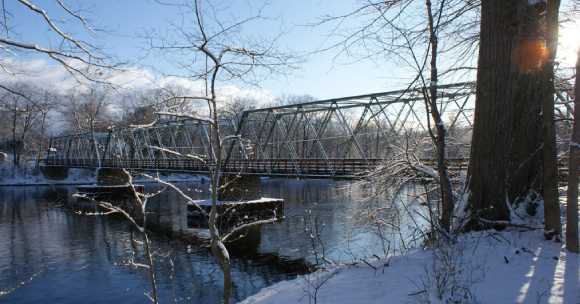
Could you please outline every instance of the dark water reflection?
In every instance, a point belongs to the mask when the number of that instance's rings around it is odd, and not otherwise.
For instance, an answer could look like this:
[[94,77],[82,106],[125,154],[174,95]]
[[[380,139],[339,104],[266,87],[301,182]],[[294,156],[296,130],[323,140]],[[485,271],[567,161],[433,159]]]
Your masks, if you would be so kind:
[[[131,256],[130,227],[123,221],[116,218],[79,215],[59,206],[68,201],[75,187],[0,187],[0,303],[143,303],[147,301],[143,293],[149,286],[144,272],[125,265]],[[319,219],[321,238],[328,255],[335,260],[350,260],[352,255],[369,256],[382,253],[378,236],[357,226],[357,212],[361,206],[349,191],[336,191],[337,186],[348,187],[349,183],[320,180],[308,180],[304,181],[271,179],[262,181],[263,195],[284,198],[286,219],[278,223],[261,227],[244,248],[233,250],[232,264],[234,283],[233,298],[240,300],[278,281],[292,278],[306,270],[314,261],[308,234],[305,230],[304,215],[308,210]],[[207,249],[158,235],[153,235],[153,247],[159,254],[156,258],[161,303],[176,302],[217,303],[221,296],[221,272]],[[180,184],[197,197],[207,196],[206,185]],[[167,192],[157,199],[158,203],[180,200],[175,193]]]

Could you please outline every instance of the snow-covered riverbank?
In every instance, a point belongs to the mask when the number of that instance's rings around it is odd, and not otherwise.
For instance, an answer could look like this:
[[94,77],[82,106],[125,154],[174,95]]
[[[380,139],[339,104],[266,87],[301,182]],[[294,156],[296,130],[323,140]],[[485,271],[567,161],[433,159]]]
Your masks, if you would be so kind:
[[[242,304],[339,303],[563,303],[580,304],[580,263],[579,256],[566,251],[562,244],[544,240],[542,230],[530,231],[523,231],[516,229],[509,229],[501,232],[487,231],[467,234],[460,237],[458,242],[450,247],[437,250],[419,250],[413,251],[404,256],[393,257],[387,260],[377,260],[346,266],[340,266],[324,270],[289,281],[285,281],[263,289],[259,293],[244,300]],[[437,296],[441,290],[445,290],[442,299]]]

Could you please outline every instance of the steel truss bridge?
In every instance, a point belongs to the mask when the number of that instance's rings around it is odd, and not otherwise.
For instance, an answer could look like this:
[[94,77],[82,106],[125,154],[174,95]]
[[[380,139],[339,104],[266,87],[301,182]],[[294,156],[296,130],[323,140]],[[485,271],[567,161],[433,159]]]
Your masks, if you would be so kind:
[[[268,176],[335,178],[358,178],[373,170],[407,147],[412,147],[414,155],[433,165],[434,151],[428,132],[433,123],[420,88],[402,90],[354,96],[248,110],[234,115],[224,115],[220,122],[220,133],[222,137],[235,135],[244,140],[228,142],[222,152],[222,168],[224,173]],[[210,148],[209,136],[211,127],[206,119],[177,119],[173,118],[145,127],[112,129],[108,132],[95,134],[88,133],[53,137],[43,165],[82,168],[122,168],[138,170],[175,171],[205,174],[211,169],[214,157]],[[437,87],[439,108],[447,131],[447,155],[450,168],[464,168],[469,155],[469,147],[473,120],[475,83],[456,83]],[[566,138],[571,127],[571,98],[566,89],[556,93],[556,113],[559,123],[559,136]]]

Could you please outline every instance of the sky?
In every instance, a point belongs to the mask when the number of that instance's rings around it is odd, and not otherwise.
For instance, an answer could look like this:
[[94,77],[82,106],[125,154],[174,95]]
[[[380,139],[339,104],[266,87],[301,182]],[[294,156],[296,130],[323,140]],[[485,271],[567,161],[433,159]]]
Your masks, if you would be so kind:
[[[230,92],[244,92],[261,96],[301,95],[306,94],[319,98],[329,98],[392,90],[403,87],[410,78],[409,73],[401,63],[385,60],[366,60],[347,63],[354,60],[345,57],[335,58],[337,49],[321,53],[309,54],[326,46],[336,37],[330,35],[332,28],[328,26],[311,26],[321,18],[330,15],[336,16],[348,13],[360,5],[361,0],[330,0],[294,1],[272,0],[263,8],[262,15],[268,18],[251,24],[242,28],[243,33],[250,33],[252,37],[267,38],[281,34],[278,47],[289,52],[302,55],[298,69],[290,71],[288,75],[266,75],[259,84],[259,88],[235,84],[228,87]],[[187,16],[191,16],[191,12],[179,7],[161,4],[154,0],[64,0],[72,8],[79,9],[93,27],[99,30],[96,34],[87,33],[79,23],[67,18],[55,0],[28,0],[43,8],[71,34],[96,44],[117,61],[126,63],[125,67],[130,71],[125,82],[118,80],[129,86],[138,87],[151,86],[150,82],[184,82],[167,76],[183,74],[174,59],[152,51],[145,36],[171,36],[175,34],[175,27],[189,26]],[[16,1],[6,1],[7,11],[11,13],[9,18],[12,29],[19,39],[26,41],[36,41],[44,45],[53,45],[57,43],[41,19],[27,11]],[[61,81],[63,87],[69,86],[66,73],[44,58],[21,56],[14,59],[29,68],[34,67],[40,72],[32,73],[35,81],[55,85],[54,79]],[[219,11],[218,18],[225,23],[251,15],[262,7],[263,1],[234,0],[230,1],[212,1]],[[569,37],[580,36],[580,28],[577,24],[564,31],[567,40],[576,40],[564,47],[567,60],[572,60],[578,40]],[[173,0],[158,0],[166,2],[181,2]],[[142,80],[151,78],[149,82]]]

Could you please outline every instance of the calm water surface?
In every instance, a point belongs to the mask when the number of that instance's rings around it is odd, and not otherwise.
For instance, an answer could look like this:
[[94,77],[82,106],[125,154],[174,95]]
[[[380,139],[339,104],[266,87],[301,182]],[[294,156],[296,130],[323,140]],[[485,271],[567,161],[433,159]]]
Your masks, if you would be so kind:
[[[79,215],[63,207],[75,190],[74,186],[64,187],[0,187],[0,303],[147,303],[144,293],[149,288],[146,273],[127,265],[133,251],[130,240],[131,228],[120,218]],[[277,223],[263,226],[239,247],[232,248],[232,265],[234,282],[233,297],[239,301],[276,282],[293,278],[315,265],[310,232],[304,228],[313,226],[304,223],[316,222],[327,255],[338,261],[349,261],[356,257],[370,257],[374,254],[382,256],[384,245],[374,232],[359,226],[360,212],[365,204],[358,203],[360,194],[352,190],[349,183],[326,180],[298,180],[266,179],[261,182],[264,196],[285,198],[285,219]],[[162,303],[178,302],[217,303],[221,296],[221,272],[207,249],[155,234],[152,241],[156,253],[156,270]],[[207,198],[207,184],[179,183],[181,187],[197,198]],[[156,198],[159,203],[181,200],[176,193],[169,191]]]

